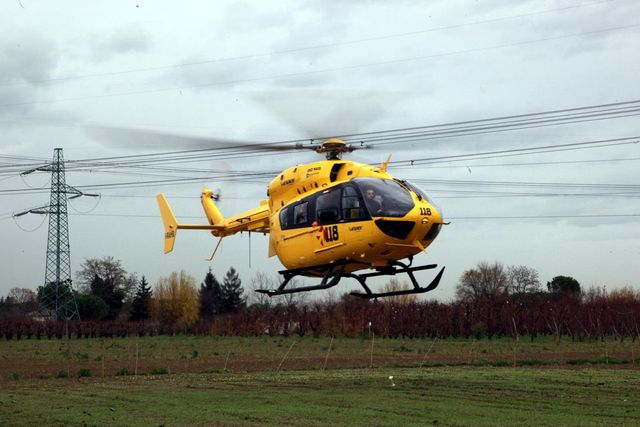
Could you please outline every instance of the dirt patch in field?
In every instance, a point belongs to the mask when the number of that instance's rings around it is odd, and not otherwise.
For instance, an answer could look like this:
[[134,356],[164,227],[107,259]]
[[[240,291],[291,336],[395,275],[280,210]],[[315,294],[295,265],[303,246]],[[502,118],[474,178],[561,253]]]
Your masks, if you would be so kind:
[[403,353],[395,354],[348,354],[320,354],[316,356],[297,356],[293,350],[290,354],[280,354],[268,356],[223,354],[216,357],[192,357],[180,359],[170,358],[162,359],[131,356],[125,359],[113,360],[82,361],[57,357],[50,360],[8,359],[0,359],[0,381],[7,381],[19,379],[30,379],[51,378],[68,375],[74,377],[89,375],[93,377],[144,374],[198,373],[227,371],[236,372],[272,372],[280,370],[361,368],[376,367],[390,367],[471,366],[547,366],[579,369],[584,367],[640,369],[640,364],[632,362],[630,352],[616,352],[603,356],[601,351],[585,352],[547,352],[519,354],[478,354],[471,352],[459,355]]

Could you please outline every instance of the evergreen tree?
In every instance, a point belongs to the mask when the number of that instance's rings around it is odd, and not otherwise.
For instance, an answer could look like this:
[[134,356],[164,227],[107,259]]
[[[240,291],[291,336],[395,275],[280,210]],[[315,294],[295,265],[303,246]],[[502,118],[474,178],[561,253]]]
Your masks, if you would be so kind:
[[124,302],[125,294],[124,290],[116,287],[114,281],[110,278],[104,279],[96,274],[90,284],[90,295],[94,295],[102,299],[107,305],[109,309],[107,314],[105,317],[106,320],[112,320],[116,319],[122,308]]
[[132,303],[132,311],[130,320],[137,321],[146,320],[150,318],[150,302],[152,293],[151,287],[147,282],[144,274],[138,284]]
[[559,294],[571,295],[576,296],[581,293],[581,288],[579,282],[574,278],[570,276],[556,276],[549,282],[547,282],[547,288],[550,293]]
[[222,287],[213,274],[210,267],[209,270],[204,279],[204,283],[201,283],[199,294],[200,298],[200,314],[202,319],[209,319],[222,312]]
[[242,297],[244,290],[241,285],[241,281],[238,274],[234,268],[230,267],[223,280],[222,291],[223,312],[231,312],[236,311],[240,308],[245,306],[246,302],[245,298]]
[[77,293],[75,295],[78,310],[80,317],[83,321],[93,320],[98,321],[103,319],[108,315],[109,308],[102,298],[94,295]]

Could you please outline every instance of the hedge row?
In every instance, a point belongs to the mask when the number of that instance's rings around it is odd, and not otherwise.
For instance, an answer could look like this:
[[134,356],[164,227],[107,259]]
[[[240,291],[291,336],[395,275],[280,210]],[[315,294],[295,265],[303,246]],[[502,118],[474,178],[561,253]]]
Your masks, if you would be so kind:
[[398,304],[386,302],[372,302],[351,298],[332,303],[316,303],[299,306],[250,307],[189,326],[164,325],[156,321],[135,322],[121,321],[89,322],[74,321],[68,322],[38,320],[25,317],[0,320],[0,337],[5,339],[60,338],[66,336],[78,338],[117,337],[171,334],[228,335],[252,336],[265,334],[276,335],[339,335],[353,337],[374,333],[381,337],[482,337],[527,335],[533,338],[538,335],[569,336],[576,340],[601,338],[607,335],[635,339],[640,337],[640,298],[601,298],[587,302],[568,296],[553,297],[531,295],[520,298],[496,296],[471,303],[455,302],[451,303],[425,302]]

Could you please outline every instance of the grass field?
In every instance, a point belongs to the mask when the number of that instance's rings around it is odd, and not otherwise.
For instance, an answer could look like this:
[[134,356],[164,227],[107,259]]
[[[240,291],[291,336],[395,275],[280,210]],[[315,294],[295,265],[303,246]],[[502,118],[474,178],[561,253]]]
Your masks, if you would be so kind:
[[532,342],[525,340],[429,340],[274,337],[239,338],[185,337],[148,337],[104,340],[29,340],[0,342],[0,426],[39,425],[555,425],[640,425],[640,375],[637,343],[608,341],[595,343],[554,342],[547,338]]
[[[43,425],[375,425],[640,425],[640,375],[639,371],[602,369],[593,370],[440,367],[419,369],[401,368],[351,369],[325,371],[290,371],[279,373],[241,373],[187,374],[152,376],[26,381],[7,383],[0,394],[0,425],[24,426]],[[394,387],[388,377],[393,376]]]

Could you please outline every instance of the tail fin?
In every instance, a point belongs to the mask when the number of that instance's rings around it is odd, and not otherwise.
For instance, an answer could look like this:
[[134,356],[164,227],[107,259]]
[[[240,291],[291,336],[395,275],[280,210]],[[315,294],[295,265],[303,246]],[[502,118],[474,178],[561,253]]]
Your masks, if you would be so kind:
[[219,210],[215,204],[213,200],[213,191],[206,187],[202,190],[201,201],[202,205],[210,225],[222,225],[224,221],[224,217]]
[[165,239],[164,254],[168,253],[172,251],[174,246],[178,226],[176,218],[163,193],[157,194],[157,200],[161,214],[165,233]]

